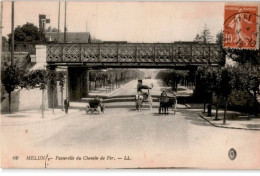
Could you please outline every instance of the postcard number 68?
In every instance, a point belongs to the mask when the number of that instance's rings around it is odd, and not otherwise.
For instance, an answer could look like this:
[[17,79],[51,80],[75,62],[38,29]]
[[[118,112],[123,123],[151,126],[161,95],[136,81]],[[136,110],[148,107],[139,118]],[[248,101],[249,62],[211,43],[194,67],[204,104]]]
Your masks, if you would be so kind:
[[13,156],[13,160],[19,160],[19,156]]

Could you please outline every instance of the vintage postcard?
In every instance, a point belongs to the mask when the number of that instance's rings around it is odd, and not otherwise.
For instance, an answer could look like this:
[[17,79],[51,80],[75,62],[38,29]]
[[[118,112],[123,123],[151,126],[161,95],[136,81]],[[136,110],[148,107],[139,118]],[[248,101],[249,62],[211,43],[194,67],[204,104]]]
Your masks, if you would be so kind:
[[0,36],[1,71],[1,168],[161,168],[184,169],[260,169],[260,62],[259,39],[260,2],[254,2],[147,2],[124,2],[58,1],[1,1]]

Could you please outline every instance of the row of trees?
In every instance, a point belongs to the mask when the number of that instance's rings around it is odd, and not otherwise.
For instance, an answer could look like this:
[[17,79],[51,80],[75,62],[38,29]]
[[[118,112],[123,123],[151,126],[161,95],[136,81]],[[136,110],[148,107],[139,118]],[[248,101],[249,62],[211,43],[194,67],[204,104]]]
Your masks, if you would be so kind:
[[121,84],[124,84],[129,81],[135,79],[140,78],[140,79],[144,77],[144,73],[142,71],[129,69],[110,69],[112,70],[100,71],[91,71],[89,75],[90,83],[90,90],[94,90],[100,87],[107,86],[111,92],[114,88],[118,88]]
[[195,94],[203,99],[204,105],[204,112],[206,103],[212,104],[212,97],[213,93],[217,97],[216,108],[216,112],[215,119],[218,120],[218,111],[221,98],[223,98],[225,106],[223,124],[227,123],[226,122],[226,112],[228,104],[229,97],[232,91],[246,91],[253,95],[255,104],[255,112],[257,112],[257,91],[259,90],[260,80],[260,71],[258,67],[251,64],[242,64],[244,65],[231,66],[214,68],[210,66],[200,66],[197,71],[196,76],[196,89]]
[[177,92],[178,87],[177,87],[179,83],[182,83],[183,85],[191,88],[194,85],[195,73],[193,70],[193,69],[189,70],[167,70],[161,71],[156,75],[156,79],[160,79],[164,81],[164,84],[165,82],[167,86],[171,86],[173,89],[173,90]]
[[44,92],[47,87],[48,82],[49,83],[52,91],[53,105],[53,114],[54,112],[54,91],[56,90],[57,86],[57,82],[58,82],[61,89],[61,102],[63,102],[63,94],[65,79],[65,74],[67,74],[63,71],[47,70],[34,70],[27,72],[21,69],[16,66],[9,66],[4,70],[2,70],[2,85],[3,83],[5,89],[8,94],[9,104],[9,111],[11,114],[11,93],[16,89],[20,88],[31,89],[38,88],[43,91],[42,92],[42,117],[44,117]]

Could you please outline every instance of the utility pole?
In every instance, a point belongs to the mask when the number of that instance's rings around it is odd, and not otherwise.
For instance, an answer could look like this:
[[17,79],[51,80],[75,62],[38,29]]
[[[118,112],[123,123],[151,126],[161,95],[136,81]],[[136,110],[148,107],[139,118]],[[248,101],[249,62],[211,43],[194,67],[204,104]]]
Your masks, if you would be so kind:
[[57,42],[59,42],[60,26],[60,2],[59,0],[58,13],[58,31]]
[[[0,16],[0,36],[2,36],[2,27],[3,29],[2,24],[3,9],[3,3],[1,0],[0,4],[1,8],[0,11],[1,9]],[[2,37],[0,37],[0,56],[2,56]],[[0,79],[0,81],[1,86],[2,84]]]
[[65,13],[64,26],[64,43],[68,42],[67,41],[66,34],[67,30],[66,23],[66,15],[67,7],[67,3],[65,0]]
[[11,43],[11,66],[15,65],[14,64],[14,1],[12,1],[12,12],[11,27],[12,32]]

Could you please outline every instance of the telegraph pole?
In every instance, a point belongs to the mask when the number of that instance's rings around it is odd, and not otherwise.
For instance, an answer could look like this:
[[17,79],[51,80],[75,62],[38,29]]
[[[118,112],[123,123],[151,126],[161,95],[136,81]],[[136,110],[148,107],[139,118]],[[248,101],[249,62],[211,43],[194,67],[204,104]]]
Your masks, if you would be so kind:
[[11,66],[15,65],[14,64],[14,1],[12,1],[12,12],[11,27],[12,32],[11,41]]
[[59,42],[60,26],[60,2],[59,0],[58,13],[58,31],[57,42]]
[[66,15],[67,7],[67,3],[65,0],[65,13],[64,26],[64,43],[68,42],[67,41],[66,34],[67,30],[66,23]]
[[[0,36],[2,36],[2,27],[3,29],[2,24],[3,8],[3,3],[1,0],[0,4],[1,8],[0,19]],[[2,37],[0,37],[0,56],[2,56]],[[0,79],[0,81],[1,86],[2,84]]]
[[[68,97],[69,99],[69,79],[70,81],[69,74],[69,69],[67,65],[66,80],[66,99]],[[66,23],[66,17],[67,13],[66,15],[67,7],[67,3],[65,0],[65,12],[64,16],[65,14],[64,23],[64,43],[68,42],[67,41],[66,34],[67,30]]]

